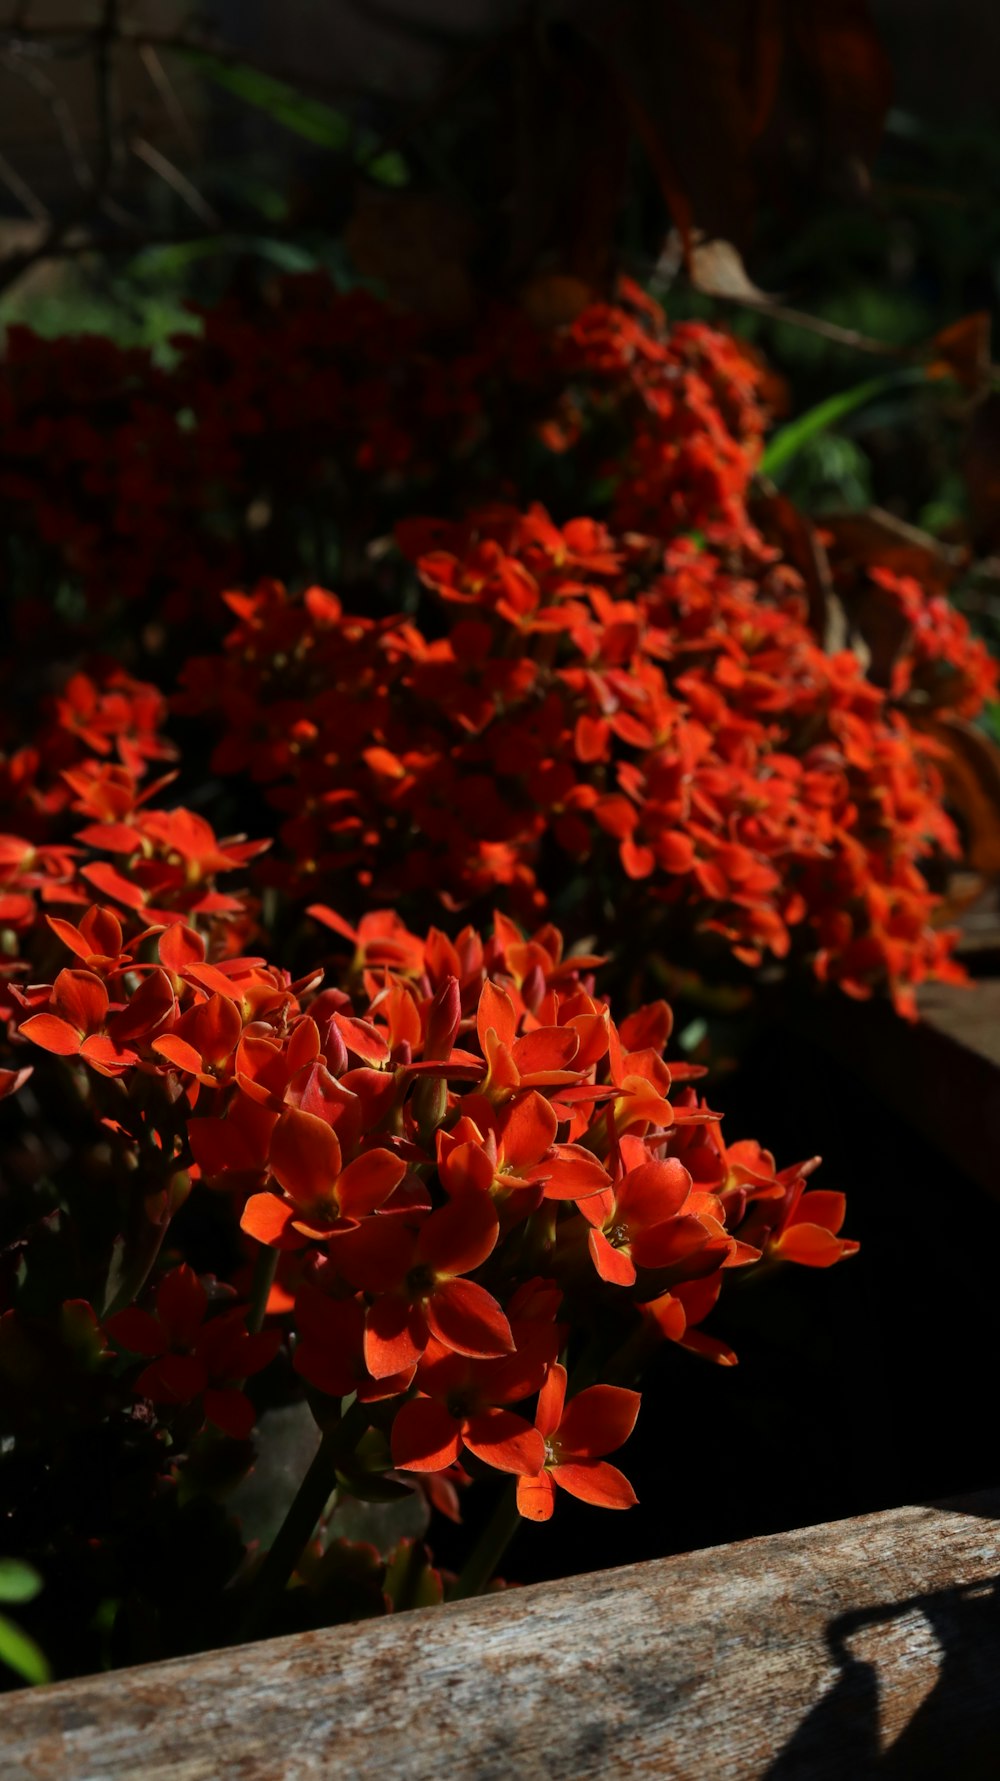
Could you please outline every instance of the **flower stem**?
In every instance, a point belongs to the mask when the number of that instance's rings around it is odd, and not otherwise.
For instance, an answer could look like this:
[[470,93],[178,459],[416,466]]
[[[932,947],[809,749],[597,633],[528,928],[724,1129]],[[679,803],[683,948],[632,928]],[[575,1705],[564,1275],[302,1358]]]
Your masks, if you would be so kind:
[[356,1444],[369,1424],[365,1407],[355,1404],[341,1421],[324,1432],[319,1446],[257,1575],[251,1597],[238,1630],[239,1640],[251,1640],[262,1635],[273,1610],[336,1488],[336,1468]]
[[502,1491],[490,1520],[483,1531],[460,1575],[450,1599],[463,1600],[481,1594],[492,1579],[496,1569],[520,1525],[521,1518],[517,1509],[515,1481],[511,1481]]
[[279,1256],[278,1250],[260,1244],[254,1264],[246,1323],[249,1333],[259,1333],[265,1320],[268,1297],[275,1278]]

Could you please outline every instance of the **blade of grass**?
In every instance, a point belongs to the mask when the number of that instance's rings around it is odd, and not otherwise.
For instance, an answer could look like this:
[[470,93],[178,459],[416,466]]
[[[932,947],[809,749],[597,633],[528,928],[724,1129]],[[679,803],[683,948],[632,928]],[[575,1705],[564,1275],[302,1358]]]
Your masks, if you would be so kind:
[[834,427],[850,414],[892,389],[926,381],[926,373],[922,367],[907,367],[865,381],[858,385],[827,398],[777,431],[767,445],[759,468],[763,475],[772,477],[782,470],[809,441]]
[[217,86],[264,113],[275,122],[319,148],[356,159],[371,178],[390,187],[406,184],[406,164],[400,155],[389,149],[381,153],[371,132],[358,133],[349,117],[333,106],[303,93],[288,82],[242,63],[217,58],[208,52],[186,47],[176,52]]

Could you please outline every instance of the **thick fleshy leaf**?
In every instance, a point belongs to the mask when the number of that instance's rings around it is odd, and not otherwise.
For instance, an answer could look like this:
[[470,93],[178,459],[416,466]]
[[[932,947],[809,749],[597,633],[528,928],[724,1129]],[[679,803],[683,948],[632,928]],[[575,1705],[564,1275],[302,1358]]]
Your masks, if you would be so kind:
[[318,1117],[295,1108],[288,1108],[280,1117],[272,1135],[269,1156],[270,1170],[284,1190],[301,1206],[306,1208],[331,1198],[341,1170],[341,1150],[338,1138],[330,1125]]
[[636,1270],[628,1250],[620,1250],[611,1244],[602,1230],[592,1227],[588,1235],[588,1247],[597,1272],[606,1282],[625,1287],[635,1284]]
[[400,1469],[424,1472],[442,1471],[458,1459],[461,1447],[461,1425],[442,1404],[428,1397],[417,1397],[401,1406],[393,1424],[391,1442],[393,1464]]
[[628,1438],[634,1427],[641,1401],[637,1392],[610,1385],[594,1385],[580,1393],[568,1403],[556,1436],[559,1453],[565,1458],[599,1458],[621,1446]]
[[471,1272],[489,1256],[495,1246],[499,1231],[499,1221],[493,1201],[488,1195],[471,1192],[461,1194],[433,1213],[421,1229],[417,1247],[417,1259],[431,1268],[440,1276],[451,1277]]
[[516,1499],[518,1511],[523,1518],[535,1521],[545,1521],[551,1518],[555,1507],[556,1488],[551,1474],[545,1470],[533,1476],[523,1476],[518,1479]]
[[630,1482],[618,1469],[604,1461],[576,1462],[552,1467],[552,1476],[558,1485],[579,1499],[599,1507],[624,1510],[636,1505],[638,1499]]
[[392,1152],[381,1147],[362,1153],[344,1168],[337,1183],[337,1200],[342,1214],[346,1217],[360,1217],[381,1207],[406,1174],[406,1163]]
[[451,1279],[440,1284],[425,1305],[427,1322],[433,1334],[447,1346],[460,1353],[472,1356],[490,1357],[513,1352],[514,1342],[508,1321],[495,1299],[476,1283],[462,1279]]
[[467,1419],[464,1436],[465,1445],[475,1456],[496,1469],[518,1475],[541,1470],[545,1459],[545,1441],[536,1428],[514,1412],[500,1408],[492,1408]]

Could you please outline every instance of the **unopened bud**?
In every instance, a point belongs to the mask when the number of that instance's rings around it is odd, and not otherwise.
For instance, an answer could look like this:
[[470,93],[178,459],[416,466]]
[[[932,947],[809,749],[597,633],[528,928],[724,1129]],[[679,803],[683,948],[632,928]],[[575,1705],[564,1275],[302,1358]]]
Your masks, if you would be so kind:
[[434,996],[429,1009],[424,1049],[424,1059],[447,1059],[451,1052],[461,1019],[461,1002],[459,985],[456,977],[448,976],[442,982]]

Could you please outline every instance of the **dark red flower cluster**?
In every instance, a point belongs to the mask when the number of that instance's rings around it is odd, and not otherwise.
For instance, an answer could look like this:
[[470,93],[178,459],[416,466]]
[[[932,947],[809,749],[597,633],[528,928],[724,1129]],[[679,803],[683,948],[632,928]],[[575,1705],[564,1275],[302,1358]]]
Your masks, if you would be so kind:
[[251,306],[236,298],[200,313],[201,330],[177,337],[171,367],[101,339],[43,340],[22,327],[9,330],[0,407],[0,510],[12,549],[7,571],[36,623],[38,576],[62,578],[100,612],[120,601],[143,601],[158,619],[196,615],[201,592],[260,570],[290,574],[297,564],[356,556],[415,502],[463,504],[502,488],[533,495],[572,458],[574,481],[613,509],[616,523],[668,535],[692,526],[730,542],[746,531],[744,498],[765,423],[759,370],[732,341],[698,323],[666,332],[659,309],[627,282],[619,306],[595,305],[566,330],[541,330],[517,310],[482,315],[470,337],[441,337],[428,323],[397,314],[363,291],[340,297],[320,275],[277,280],[267,299]]
[[[67,676],[58,694],[47,694],[31,712],[30,741],[22,739],[10,705],[5,713],[8,746],[0,755],[0,809],[3,821],[34,840],[49,838],[57,819],[71,806],[74,773],[87,779],[120,767],[127,783],[142,777],[152,763],[173,763],[178,750],[164,735],[168,702],[156,686],[135,679],[115,665],[102,664]],[[0,919],[13,919],[8,910]]]
[[[923,977],[949,974],[949,937],[931,925],[936,903],[919,868],[926,854],[955,848],[929,743],[912,727],[896,699],[869,682],[854,654],[826,655],[808,628],[797,575],[760,548],[755,581],[688,540],[667,547],[581,519],[559,528],[537,506],[526,513],[494,508],[461,523],[411,522],[399,528],[399,541],[442,613],[377,623],[345,612],[336,597],[313,588],[297,601],[275,583],[227,600],[239,619],[224,656],[189,663],[182,709],[217,713],[224,731],[213,765],[224,774],[249,769],[285,816],[278,879],[302,891],[349,864],[377,894],[440,895],[452,909],[491,895],[501,883],[522,913],[544,904],[576,861],[616,909],[641,884],[644,929],[656,928],[668,953],[690,927],[720,936],[746,964],[802,951],[818,973],[860,996],[887,984],[903,1010]],[[897,695],[909,690],[914,676],[901,667]],[[993,665],[974,658],[982,688]],[[913,674],[927,663],[914,649]]]

